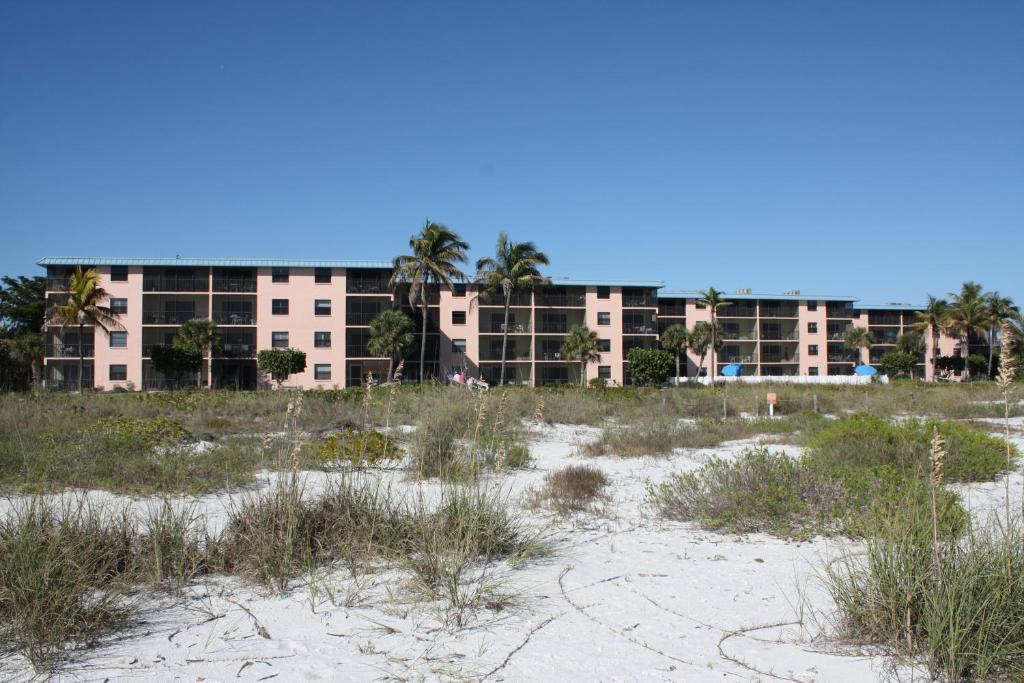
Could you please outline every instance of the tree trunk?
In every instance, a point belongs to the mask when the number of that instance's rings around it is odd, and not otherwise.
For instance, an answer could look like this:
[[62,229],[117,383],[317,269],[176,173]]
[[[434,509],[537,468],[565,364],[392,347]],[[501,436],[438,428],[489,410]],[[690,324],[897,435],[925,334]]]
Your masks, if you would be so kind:
[[970,354],[969,349],[969,332],[962,338],[964,366],[963,377],[964,381],[971,381],[971,374],[969,362],[969,358]]
[[989,330],[988,341],[988,375],[987,379],[991,379],[993,372],[994,340],[995,333],[994,328]]
[[678,386],[678,380],[680,372],[680,354],[677,350],[676,354],[676,383]]
[[507,347],[508,330],[510,307],[510,303],[509,292],[505,291],[504,321],[502,339],[502,347],[499,385],[505,385],[505,380],[506,361]]
[[425,369],[425,354],[428,314],[428,308],[426,298],[425,292],[421,306],[422,314],[421,349],[420,352],[420,383],[424,383],[426,374]]
[[393,377],[394,357],[393,355],[389,356],[388,375],[387,381],[389,382],[393,381]]
[[585,369],[588,361],[581,359],[581,377],[580,384],[581,388],[586,387]]
[[78,380],[78,393],[81,394],[84,392],[84,344],[83,340],[84,332],[84,324],[80,321],[79,326],[78,344],[79,350],[79,358],[78,371],[79,375]]
[[707,354],[707,348],[701,354],[699,359],[698,368],[698,374],[697,376],[699,380],[699,374],[700,370],[704,368],[704,364],[705,358]]
[[711,320],[710,368],[709,373],[712,382],[715,375],[716,375],[715,360],[715,352],[716,350],[715,345],[716,341],[715,330],[715,316],[714,309],[712,309]]

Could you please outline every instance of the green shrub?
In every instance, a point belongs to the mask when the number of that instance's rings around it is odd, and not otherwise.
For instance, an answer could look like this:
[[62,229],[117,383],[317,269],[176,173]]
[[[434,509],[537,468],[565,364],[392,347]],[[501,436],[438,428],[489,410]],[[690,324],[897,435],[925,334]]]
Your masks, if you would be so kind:
[[837,482],[801,466],[800,462],[782,453],[773,453],[765,449],[747,450],[734,461],[712,458],[695,471],[677,475],[649,490],[648,497],[664,518],[686,521],[695,521],[705,528],[739,533],[766,532],[781,536],[805,537],[820,534],[836,533],[842,525],[836,514],[836,501],[842,497],[842,489]]
[[643,348],[637,347],[630,350],[627,356],[629,376],[635,381],[643,386],[659,385],[665,382],[673,368],[674,358],[673,354],[663,349],[653,348]]
[[604,496],[603,491],[611,482],[601,469],[588,465],[571,465],[549,473],[545,478],[543,486],[532,492],[528,500],[531,505],[547,507],[563,515],[591,509],[599,498]]
[[349,427],[339,432],[329,435],[318,446],[318,458],[321,463],[330,463],[345,462],[357,467],[375,464],[383,460],[400,459],[403,455],[403,450],[389,437],[377,430],[359,430]]

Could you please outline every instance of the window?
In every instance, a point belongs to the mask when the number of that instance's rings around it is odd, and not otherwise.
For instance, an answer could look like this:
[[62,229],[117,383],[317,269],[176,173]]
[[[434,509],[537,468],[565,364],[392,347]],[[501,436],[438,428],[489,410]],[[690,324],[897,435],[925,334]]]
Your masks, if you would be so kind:
[[332,308],[332,304],[331,300],[315,300],[315,315],[320,316],[327,316],[331,315]]
[[452,324],[457,325],[466,325],[466,312],[462,311],[452,311]]
[[611,379],[611,367],[606,365],[598,366],[598,377],[604,379]]
[[289,344],[289,333],[286,331],[276,331],[272,333],[272,348],[287,348]]
[[287,315],[289,312],[289,299],[272,299],[272,315]]
[[464,354],[466,351],[466,339],[452,339],[452,352],[455,353]]
[[611,324],[610,319],[610,312],[598,312],[598,325],[606,326]]
[[452,297],[465,297],[466,295],[467,287],[465,283],[454,283],[452,290]]
[[314,333],[314,348],[331,348],[331,331],[318,331]]
[[110,308],[113,313],[119,315],[126,315],[128,311],[128,300],[125,298],[110,298]]
[[315,283],[323,284],[332,282],[332,272],[331,268],[315,268]]
[[808,346],[808,356],[817,356],[819,351],[818,350],[818,345],[814,344]]
[[109,366],[109,381],[127,381],[127,365],[123,364],[113,364]]
[[289,276],[290,272],[288,267],[274,267],[272,270],[272,282],[277,283],[285,283],[289,282]]
[[817,310],[817,301],[808,301],[807,304],[807,310],[812,312]]
[[331,379],[331,364],[314,364],[314,379],[318,381],[327,381]]
[[701,310],[706,309],[706,304],[703,303],[699,301],[698,300],[695,304],[696,309]]
[[128,278],[128,266],[111,266],[110,278],[112,282],[127,282]]
[[818,376],[819,374],[819,368],[817,367],[810,367],[809,370],[809,375],[812,376]]
[[818,332],[818,326],[816,322],[809,322],[807,326],[808,332],[809,333],[814,334]]
[[599,352],[606,353],[611,351],[611,339],[599,339]]
[[610,286],[597,286],[597,299],[610,299]]
[[127,348],[127,332],[123,331],[111,331],[109,334],[109,344],[110,348]]

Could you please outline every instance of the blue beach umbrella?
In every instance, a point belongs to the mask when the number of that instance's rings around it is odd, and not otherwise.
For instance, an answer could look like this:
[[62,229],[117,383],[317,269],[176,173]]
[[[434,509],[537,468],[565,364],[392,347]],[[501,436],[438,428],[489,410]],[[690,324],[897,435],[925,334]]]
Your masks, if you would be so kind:
[[728,364],[722,368],[721,372],[722,376],[739,376],[742,374],[743,366],[742,364]]
[[861,376],[867,376],[869,377],[877,375],[878,373],[877,369],[871,366],[867,365],[859,365],[854,368],[854,374]]

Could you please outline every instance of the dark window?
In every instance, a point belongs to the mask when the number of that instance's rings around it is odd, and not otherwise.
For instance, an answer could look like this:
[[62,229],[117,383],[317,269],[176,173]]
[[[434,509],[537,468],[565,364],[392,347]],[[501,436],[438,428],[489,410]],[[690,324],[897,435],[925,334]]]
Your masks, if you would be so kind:
[[610,299],[610,286],[597,286],[597,299]]
[[810,311],[816,311],[817,309],[817,301],[808,301],[807,304],[807,310]]
[[598,312],[598,325],[606,326],[611,324],[610,319],[610,312]]
[[123,364],[114,364],[109,366],[109,381],[127,381],[127,365]]
[[331,348],[331,331],[319,331],[314,333],[314,347],[319,348]]
[[611,366],[603,365],[598,367],[598,377],[604,379],[611,379]]
[[466,351],[466,339],[452,339],[452,352],[457,353],[464,354]]
[[811,376],[815,376],[819,375],[819,368],[817,367],[810,367],[809,370],[809,375]]
[[289,312],[289,299],[272,299],[272,315],[287,315]]
[[695,307],[700,310],[706,309],[706,304],[702,303],[698,301],[698,302],[695,303]]
[[808,326],[808,333],[809,333],[813,334],[818,332],[818,326],[816,322],[809,322],[807,328]]
[[817,356],[818,354],[818,345],[813,344],[808,346],[808,355],[811,356]]
[[289,344],[289,333],[286,331],[276,331],[272,333],[272,347],[277,348],[287,348]]
[[330,283],[332,280],[332,270],[329,268],[315,268],[315,283]]
[[315,300],[315,315],[320,316],[327,316],[331,315],[332,308],[332,304],[331,300]]
[[110,308],[113,313],[119,315],[126,315],[128,311],[128,300],[125,298],[110,298]]
[[331,364],[314,364],[314,378],[318,381],[325,381],[331,379]]
[[599,339],[599,351],[603,353],[610,352],[611,350],[611,339]]
[[127,344],[127,332],[123,331],[111,331],[109,334],[109,344],[110,348],[126,348]]
[[274,267],[272,270],[272,282],[277,283],[285,283],[289,282],[289,268],[285,267]]
[[126,282],[128,279],[128,266],[112,266],[111,269],[110,279],[114,282]]
[[465,297],[466,295],[467,287],[465,283],[454,283],[452,289],[452,297]]
[[466,324],[466,312],[462,311],[452,311],[452,324],[458,325],[462,325]]

